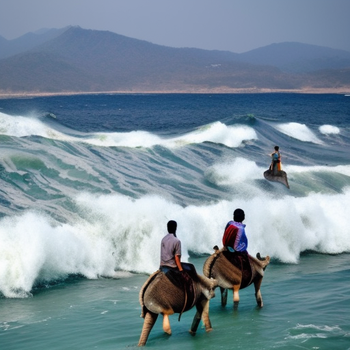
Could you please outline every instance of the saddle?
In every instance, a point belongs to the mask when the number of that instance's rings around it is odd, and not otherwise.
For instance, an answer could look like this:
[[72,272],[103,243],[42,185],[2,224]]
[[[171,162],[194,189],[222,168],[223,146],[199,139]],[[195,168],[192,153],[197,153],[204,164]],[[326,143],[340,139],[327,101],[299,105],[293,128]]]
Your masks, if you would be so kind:
[[195,302],[195,297],[196,293],[195,288],[195,283],[198,279],[197,273],[195,268],[193,264],[187,263],[182,263],[183,271],[179,271],[174,269],[170,269],[164,274],[175,286],[184,291],[185,297],[184,305],[182,310],[179,316],[179,320],[180,320],[182,313],[190,309],[194,306]]
[[233,252],[224,249],[221,252],[228,261],[240,270],[241,270],[242,274],[242,281],[241,288],[243,288],[249,285],[251,281],[252,277],[252,268],[250,262],[249,256],[247,253]]

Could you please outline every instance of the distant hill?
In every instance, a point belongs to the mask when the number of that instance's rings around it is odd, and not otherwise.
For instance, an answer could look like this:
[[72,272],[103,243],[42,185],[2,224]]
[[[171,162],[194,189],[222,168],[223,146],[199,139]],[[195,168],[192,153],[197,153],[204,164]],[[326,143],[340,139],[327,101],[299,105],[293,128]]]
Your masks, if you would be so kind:
[[[173,48],[154,44],[105,31],[88,30],[77,27],[71,27],[58,30],[47,30],[40,34],[31,33],[15,40],[16,46],[10,41],[11,50],[7,47],[4,58],[0,59],[0,93],[42,92],[57,93],[62,92],[143,91],[185,91],[190,92],[225,91],[229,92],[236,89],[253,90],[298,90],[306,87],[325,88],[349,88],[350,53],[342,51],[294,43],[276,44],[242,54],[238,54],[226,51],[205,50],[190,48]],[[0,36],[0,49],[10,43]],[[10,54],[15,48],[17,54]]]
[[239,60],[243,62],[248,62],[254,64],[275,66],[284,71],[289,72],[311,72],[324,69],[335,69],[350,68],[350,52],[324,47],[293,42],[286,42],[288,43],[273,44],[244,53],[239,55]]
[[11,40],[7,40],[0,36],[0,59],[12,56],[19,53],[22,53],[35,47],[41,44],[58,36],[68,29],[64,28],[62,29],[45,29],[39,31],[35,33],[30,32],[16,39]]

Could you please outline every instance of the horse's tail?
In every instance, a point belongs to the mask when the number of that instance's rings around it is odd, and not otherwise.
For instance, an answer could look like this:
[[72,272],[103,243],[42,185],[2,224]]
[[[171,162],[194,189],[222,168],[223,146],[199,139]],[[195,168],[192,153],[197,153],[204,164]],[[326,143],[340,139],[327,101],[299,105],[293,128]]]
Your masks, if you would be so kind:
[[149,277],[143,285],[139,293],[139,300],[141,307],[141,313],[140,317],[144,318],[146,314],[147,311],[145,306],[144,303],[144,294],[147,288],[150,284],[160,272],[160,270],[157,270],[157,271],[150,275]]
[[213,278],[212,274],[212,270],[215,263],[220,254],[220,251],[217,245],[212,248],[215,250],[215,253],[214,253],[210,256],[208,258],[205,262],[203,266],[203,275],[209,278]]

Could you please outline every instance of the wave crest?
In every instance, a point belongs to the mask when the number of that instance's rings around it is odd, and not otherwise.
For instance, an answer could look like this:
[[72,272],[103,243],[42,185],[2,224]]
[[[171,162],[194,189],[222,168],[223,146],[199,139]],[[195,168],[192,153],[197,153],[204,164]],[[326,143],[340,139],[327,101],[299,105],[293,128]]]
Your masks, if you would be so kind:
[[290,123],[286,123],[277,125],[276,128],[277,129],[281,132],[291,137],[299,140],[305,142],[311,142],[317,144],[323,144],[323,142],[319,139],[317,137],[305,124],[295,123],[296,122],[292,122]]

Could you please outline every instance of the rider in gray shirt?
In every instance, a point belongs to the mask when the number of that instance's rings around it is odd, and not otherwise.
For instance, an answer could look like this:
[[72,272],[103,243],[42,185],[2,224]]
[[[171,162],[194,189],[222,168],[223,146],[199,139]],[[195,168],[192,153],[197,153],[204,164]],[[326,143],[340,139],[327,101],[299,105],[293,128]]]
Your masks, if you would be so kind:
[[177,269],[181,272],[183,269],[181,263],[181,241],[176,237],[176,233],[177,225],[176,221],[171,220],[167,223],[168,233],[161,241],[161,255],[160,270],[166,270],[170,268]]

